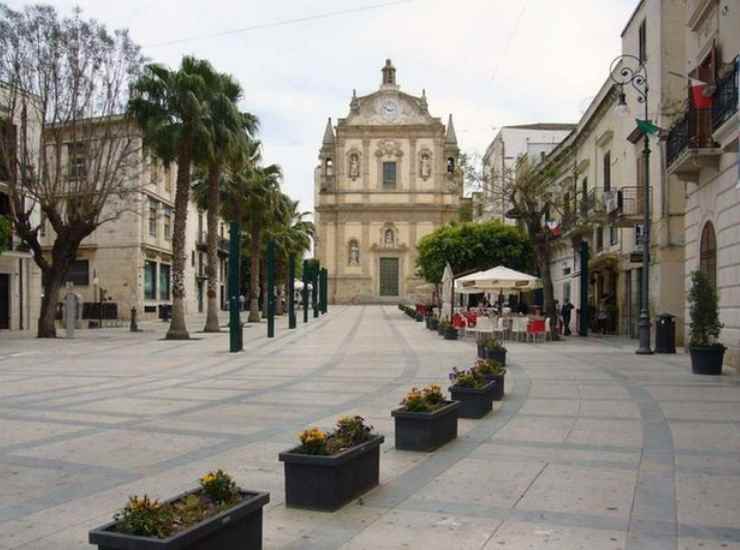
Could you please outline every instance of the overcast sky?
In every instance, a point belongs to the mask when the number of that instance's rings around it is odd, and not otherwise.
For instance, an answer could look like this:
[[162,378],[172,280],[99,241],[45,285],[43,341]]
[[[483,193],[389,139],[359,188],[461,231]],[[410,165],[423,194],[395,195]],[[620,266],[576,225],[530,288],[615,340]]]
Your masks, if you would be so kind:
[[[378,89],[384,59],[392,58],[401,90],[418,96],[425,87],[431,114],[445,119],[452,112],[462,151],[482,153],[501,125],[537,122],[576,122],[607,76],[610,61],[620,52],[620,33],[638,0],[415,0],[396,4],[389,0],[246,0],[50,0],[63,12],[78,4],[88,16],[95,17],[111,27],[128,27],[149,58],[175,67],[184,53],[209,59],[217,69],[237,76],[245,89],[244,108],[260,117],[266,160],[282,165],[285,175],[284,189],[308,211],[313,208],[313,173],[327,117],[346,117],[353,87],[360,96]],[[217,38],[214,33],[263,25],[267,26]],[[324,17],[313,17],[382,4],[395,4]],[[30,2],[5,0],[16,9]],[[274,26],[268,24],[303,18],[307,20]],[[164,43],[211,35],[207,38]]]

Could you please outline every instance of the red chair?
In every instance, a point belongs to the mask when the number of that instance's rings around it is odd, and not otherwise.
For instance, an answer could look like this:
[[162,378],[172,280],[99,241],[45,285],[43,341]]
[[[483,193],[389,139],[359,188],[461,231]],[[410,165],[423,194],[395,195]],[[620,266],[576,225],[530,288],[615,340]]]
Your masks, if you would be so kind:
[[476,326],[477,322],[477,316],[475,312],[470,311],[465,314],[465,317],[467,322],[467,326],[471,328]]
[[531,334],[533,341],[537,342],[536,341],[538,336],[542,334],[543,342],[545,338],[545,319],[534,319],[529,322],[527,326],[527,339],[528,341]]
[[463,329],[463,331],[466,327],[466,322],[464,318],[458,313],[457,313],[453,315],[452,320],[452,326],[456,329]]

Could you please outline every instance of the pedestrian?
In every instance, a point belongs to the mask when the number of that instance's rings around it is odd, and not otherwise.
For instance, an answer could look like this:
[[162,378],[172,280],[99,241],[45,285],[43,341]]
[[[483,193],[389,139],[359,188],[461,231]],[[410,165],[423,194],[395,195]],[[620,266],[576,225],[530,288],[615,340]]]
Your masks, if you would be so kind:
[[569,298],[566,298],[564,303],[561,309],[561,314],[563,322],[563,335],[571,335],[570,326],[571,317],[571,313],[574,307],[571,303]]
[[[555,323],[555,329],[558,334],[562,334],[562,326],[560,313],[560,309],[559,300],[554,300]],[[549,311],[548,314],[549,316]]]

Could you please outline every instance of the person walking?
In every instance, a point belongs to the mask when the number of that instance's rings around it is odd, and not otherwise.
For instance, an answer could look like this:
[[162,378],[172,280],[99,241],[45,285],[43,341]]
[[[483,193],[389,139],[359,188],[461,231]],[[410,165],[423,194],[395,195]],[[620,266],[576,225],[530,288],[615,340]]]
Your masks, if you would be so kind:
[[571,313],[574,307],[571,303],[567,297],[561,309],[561,315],[563,322],[563,335],[571,335],[570,326],[571,317]]
[[606,303],[606,299],[602,298],[599,304],[599,308],[597,314],[598,329],[603,335],[607,335],[607,327],[608,315]]

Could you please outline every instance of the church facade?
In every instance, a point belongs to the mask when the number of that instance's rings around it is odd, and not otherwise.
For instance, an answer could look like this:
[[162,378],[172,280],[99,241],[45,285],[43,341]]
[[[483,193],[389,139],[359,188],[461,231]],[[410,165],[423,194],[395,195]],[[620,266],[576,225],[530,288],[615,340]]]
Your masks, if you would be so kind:
[[364,96],[352,95],[348,117],[339,119],[334,128],[330,117],[325,130],[319,155],[320,164],[315,171],[315,220],[317,231],[315,254],[329,274],[329,299],[331,303],[384,303],[413,302],[431,297],[431,291],[416,274],[417,242],[440,226],[457,218],[463,193],[462,174],[458,164],[459,150],[451,114],[447,126],[429,113],[426,95],[414,96],[401,92],[396,80],[396,70],[388,59],[382,70],[382,83],[379,90]]

